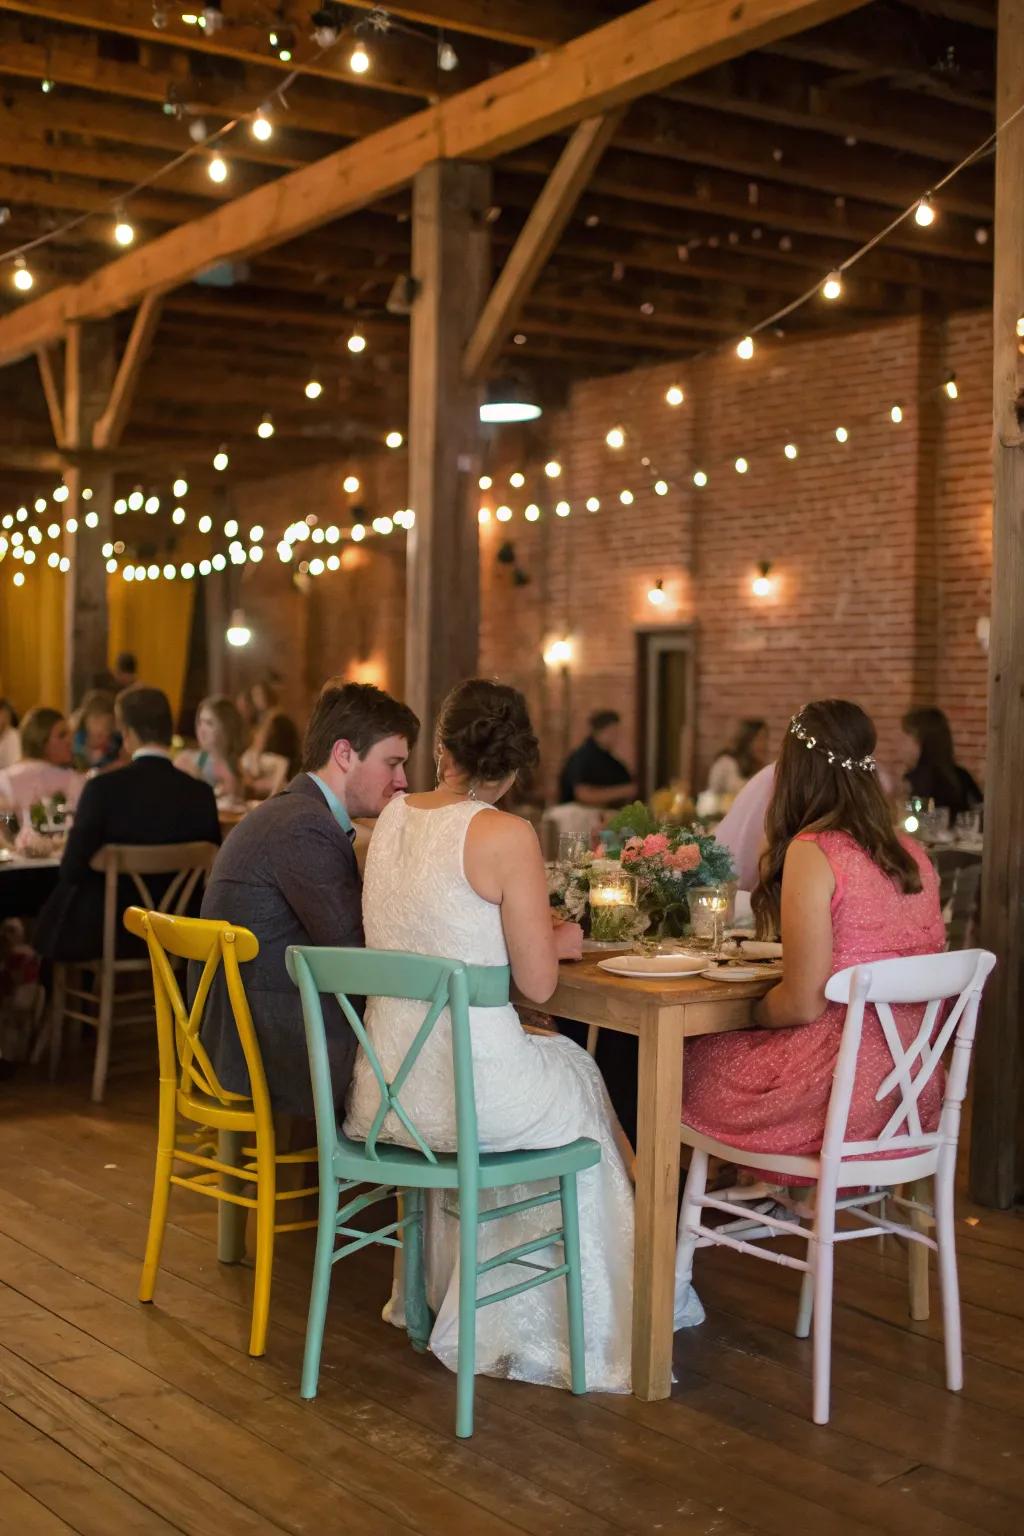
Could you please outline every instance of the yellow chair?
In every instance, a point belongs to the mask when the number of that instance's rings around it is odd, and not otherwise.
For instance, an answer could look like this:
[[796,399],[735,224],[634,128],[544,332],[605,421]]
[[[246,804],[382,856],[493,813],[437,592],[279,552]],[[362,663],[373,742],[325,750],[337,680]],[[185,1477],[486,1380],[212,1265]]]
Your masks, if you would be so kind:
[[[270,1100],[261,1055],[239,967],[259,954],[258,939],[249,931],[222,921],[185,918],[131,906],[123,915],[126,928],[147,943],[152,970],[159,1053],[159,1111],[157,1155],[149,1230],[139,1292],[140,1302],[153,1301],[172,1184],[256,1213],[255,1279],[249,1353],[257,1357],[265,1352],[275,1233],[315,1228],[318,1221],[276,1222],[277,1204],[317,1194],[317,1184],[294,1190],[277,1190],[278,1165],[317,1163],[317,1149],[277,1155]],[[251,1098],[226,1090],[220,1083],[198,1033],[212,982],[221,967],[250,1078]],[[169,956],[202,964],[203,969],[191,1009],[186,1009]],[[200,1171],[186,1176],[174,1173],[175,1163],[190,1164]],[[201,1129],[179,1133],[178,1118]],[[235,1191],[255,1184],[255,1196]],[[211,1144],[210,1131],[218,1133],[218,1148]],[[242,1146],[243,1137],[253,1138],[254,1146]]]

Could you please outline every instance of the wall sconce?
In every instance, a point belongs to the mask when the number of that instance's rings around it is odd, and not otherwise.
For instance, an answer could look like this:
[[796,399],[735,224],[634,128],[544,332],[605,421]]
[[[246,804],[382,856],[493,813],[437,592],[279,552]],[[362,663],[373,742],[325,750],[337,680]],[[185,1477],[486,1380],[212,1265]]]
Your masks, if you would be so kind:
[[989,650],[990,641],[991,621],[989,615],[982,615],[976,620],[975,632],[978,643],[982,651],[987,654]]
[[759,574],[752,580],[751,591],[756,597],[764,598],[770,595],[772,590],[772,583],[770,576],[772,565],[770,561],[761,561],[758,565]]
[[656,607],[661,607],[667,602],[667,595],[664,590],[663,579],[659,578],[651,588],[647,591],[647,599],[650,604]]
[[548,644],[543,653],[544,664],[551,668],[560,667],[567,669],[573,658],[573,644],[570,638],[562,637],[553,640]]

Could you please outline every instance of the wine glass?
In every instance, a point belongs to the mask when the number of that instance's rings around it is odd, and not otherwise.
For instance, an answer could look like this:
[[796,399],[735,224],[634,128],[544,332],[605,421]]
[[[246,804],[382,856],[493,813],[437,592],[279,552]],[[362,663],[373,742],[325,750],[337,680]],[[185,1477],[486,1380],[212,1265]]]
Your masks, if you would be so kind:
[[729,890],[721,884],[690,888],[689,903],[693,942],[698,948],[707,949],[714,959],[720,956],[724,938],[725,915],[729,904]]

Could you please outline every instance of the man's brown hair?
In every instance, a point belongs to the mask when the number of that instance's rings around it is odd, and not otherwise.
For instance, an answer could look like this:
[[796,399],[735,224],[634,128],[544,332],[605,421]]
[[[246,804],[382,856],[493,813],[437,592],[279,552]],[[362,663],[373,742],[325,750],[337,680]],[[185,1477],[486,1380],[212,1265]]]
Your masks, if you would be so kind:
[[116,699],[116,713],[121,724],[135,733],[141,743],[169,747],[173,736],[173,722],[171,708],[166,694],[160,689],[143,685],[133,685],[119,693]]
[[374,686],[331,679],[325,684],[309,721],[303,746],[301,769],[306,772],[313,772],[328,762],[335,741],[347,740],[362,759],[377,742],[393,735],[405,738],[411,750],[419,734],[419,720],[408,707]]

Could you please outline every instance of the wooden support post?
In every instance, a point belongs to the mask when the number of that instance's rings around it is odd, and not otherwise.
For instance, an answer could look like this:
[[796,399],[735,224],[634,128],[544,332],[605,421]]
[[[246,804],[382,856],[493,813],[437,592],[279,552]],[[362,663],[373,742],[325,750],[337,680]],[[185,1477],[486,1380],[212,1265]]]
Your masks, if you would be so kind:
[[[72,562],[65,583],[65,689],[67,708],[72,708],[82,697],[93,675],[108,668],[108,618],[106,594],[107,574],[100,546],[110,538],[114,478],[111,469],[95,470],[72,463],[64,475],[69,494],[63,505],[65,523],[75,522],[76,530],[65,534],[65,552]],[[73,324],[68,327],[65,354],[64,428],[67,448],[78,449],[90,445],[93,427],[108,398],[114,371],[113,327],[108,323]],[[94,513],[97,520],[92,528],[85,523]]]
[[54,441],[58,448],[65,445],[65,426],[60,384],[57,373],[57,348],[51,345],[47,345],[38,349],[36,356],[53,435]]
[[619,125],[621,110],[585,120],[574,131],[528,217],[489,296],[466,349],[463,370],[468,379],[483,379],[497,356],[537,278],[558,241],[599,160]]
[[405,697],[421,719],[422,733],[413,768],[414,784],[430,782],[433,723],[442,697],[455,682],[474,673],[477,664],[479,612],[478,532],[474,500],[478,472],[479,388],[462,377],[462,353],[480,311],[487,285],[489,238],[484,217],[490,196],[490,175],[487,168],[455,161],[439,161],[420,171],[414,183],[412,270],[418,289],[411,322],[409,447],[409,497],[416,519],[408,541]]
[[107,403],[93,429],[92,438],[93,446],[98,449],[108,449],[118,446],[127,422],[143,366],[150,349],[159,321],[163,298],[161,293],[151,292],[144,297],[137,310],[123,355],[120,361]]
[[[971,1154],[971,1190],[981,1203],[1006,1208],[1024,1193],[1024,801],[1019,780],[1024,754],[1024,367],[1015,325],[1024,312],[1024,117],[1020,115],[999,137],[996,151],[994,313],[994,480],[993,580],[989,662],[988,740],[985,793],[985,847],[982,896],[983,942],[997,955],[997,965],[989,982],[978,1034]],[[1004,122],[1024,99],[1024,0],[999,0],[996,123]]]

